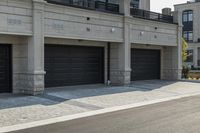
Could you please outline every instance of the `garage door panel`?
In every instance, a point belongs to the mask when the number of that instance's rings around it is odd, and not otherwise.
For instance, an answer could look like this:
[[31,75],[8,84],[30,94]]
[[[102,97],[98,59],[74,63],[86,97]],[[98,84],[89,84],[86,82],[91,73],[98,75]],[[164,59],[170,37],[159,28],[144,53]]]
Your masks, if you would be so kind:
[[160,79],[160,50],[156,50],[138,49],[132,49],[131,52],[131,69],[132,67],[131,79],[132,81],[137,80],[147,80],[156,79]]
[[45,77],[45,81],[46,87],[66,86],[69,85],[91,84],[96,83],[103,83],[103,71],[104,73],[103,66],[103,61],[104,63],[103,55],[104,53],[103,48],[99,47],[90,47],[72,46],[50,45],[46,45],[45,48],[46,53],[45,54],[45,69],[47,73]]
[[11,53],[10,46],[8,45],[0,45],[0,93],[11,92],[11,66],[10,68],[11,62],[10,64],[11,58]]

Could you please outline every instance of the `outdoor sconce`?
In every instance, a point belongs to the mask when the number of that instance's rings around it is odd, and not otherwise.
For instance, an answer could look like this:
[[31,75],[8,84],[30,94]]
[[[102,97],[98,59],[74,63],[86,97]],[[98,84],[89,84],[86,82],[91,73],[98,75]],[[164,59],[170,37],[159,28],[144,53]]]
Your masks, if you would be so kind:
[[115,28],[112,28],[111,31],[112,33],[115,32]]
[[140,31],[140,36],[144,35],[144,34],[143,30],[141,33]]

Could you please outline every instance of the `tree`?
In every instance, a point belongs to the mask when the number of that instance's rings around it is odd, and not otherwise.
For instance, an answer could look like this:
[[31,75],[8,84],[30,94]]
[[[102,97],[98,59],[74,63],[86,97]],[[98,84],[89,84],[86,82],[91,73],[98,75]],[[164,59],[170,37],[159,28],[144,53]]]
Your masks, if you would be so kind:
[[184,38],[182,38],[182,57],[183,63],[187,58],[187,51],[188,45],[186,41],[185,42]]
[[[184,38],[182,38],[182,60],[183,62],[186,61],[188,54],[187,56],[187,51],[188,45],[186,41],[185,42]],[[182,77],[184,78],[188,78],[189,72],[189,68],[188,67],[183,65],[182,73]]]

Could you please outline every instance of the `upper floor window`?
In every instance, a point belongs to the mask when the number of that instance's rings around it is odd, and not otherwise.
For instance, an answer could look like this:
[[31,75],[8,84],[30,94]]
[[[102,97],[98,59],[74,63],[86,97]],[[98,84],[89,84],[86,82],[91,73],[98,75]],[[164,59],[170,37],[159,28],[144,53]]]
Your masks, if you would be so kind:
[[193,31],[183,31],[183,35],[184,39],[188,42],[192,42],[193,40]]
[[[119,0],[107,0],[108,3],[117,4],[119,4]],[[105,2],[106,2],[106,1],[105,0]]]
[[183,22],[189,22],[193,21],[193,11],[191,10],[186,10],[188,11],[184,11],[183,14]]
[[131,6],[132,8],[136,8],[139,9],[139,4],[140,0],[131,0]]

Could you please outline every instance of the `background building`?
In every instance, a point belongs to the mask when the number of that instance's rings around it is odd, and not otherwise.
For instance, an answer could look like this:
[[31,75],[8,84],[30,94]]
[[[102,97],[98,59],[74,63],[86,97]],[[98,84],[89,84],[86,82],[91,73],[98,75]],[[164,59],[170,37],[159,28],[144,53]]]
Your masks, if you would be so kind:
[[181,22],[182,20],[183,28],[183,36],[188,43],[189,44],[188,51],[188,57],[186,61],[186,64],[192,66],[196,67],[200,67],[200,1],[198,0],[194,1],[194,0],[186,3],[175,5],[175,11],[177,11],[181,13],[181,15],[179,18]]

